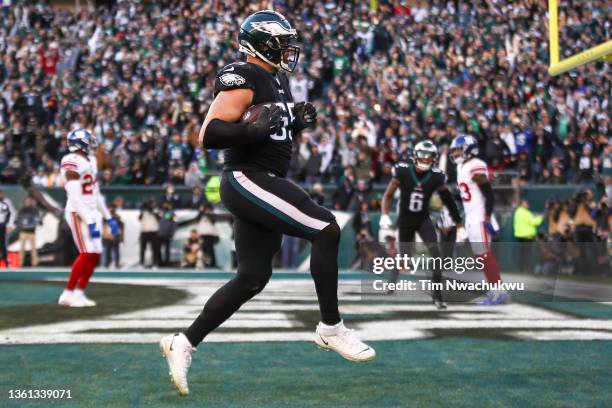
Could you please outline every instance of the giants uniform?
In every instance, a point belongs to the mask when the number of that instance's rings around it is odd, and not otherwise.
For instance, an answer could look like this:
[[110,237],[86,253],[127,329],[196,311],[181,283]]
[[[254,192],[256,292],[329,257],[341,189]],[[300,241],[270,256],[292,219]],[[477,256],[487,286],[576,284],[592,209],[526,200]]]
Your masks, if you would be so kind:
[[[465,228],[473,250],[476,254],[480,255],[488,252],[491,240],[491,237],[485,225],[485,198],[479,186],[473,179],[474,175],[478,174],[482,174],[489,178],[489,173],[485,162],[477,158],[472,158],[457,166],[457,181],[463,203],[465,215]],[[493,216],[491,222],[494,228],[498,229]]]
[[105,205],[97,184],[97,159],[93,156],[85,157],[76,153],[69,153],[62,158],[61,163],[61,171],[65,178],[66,171],[71,171],[79,174],[79,181],[82,187],[81,194],[77,199],[69,196],[66,204],[65,213],[66,220],[71,229],[74,241],[80,253],[102,253],[102,241],[100,237],[96,238],[91,238],[88,225],[94,222],[101,230],[103,217],[106,219],[111,218]]

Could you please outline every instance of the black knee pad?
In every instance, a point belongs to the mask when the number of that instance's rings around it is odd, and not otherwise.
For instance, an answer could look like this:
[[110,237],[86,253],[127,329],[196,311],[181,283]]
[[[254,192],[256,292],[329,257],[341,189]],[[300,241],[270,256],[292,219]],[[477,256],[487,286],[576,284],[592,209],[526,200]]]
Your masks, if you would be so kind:
[[336,245],[340,242],[341,230],[338,224],[334,221],[331,223],[317,234],[314,239],[314,240]]
[[235,278],[235,283],[245,290],[247,290],[256,294],[261,292],[265,287],[269,281],[271,273],[266,276],[256,276],[248,274],[239,274]]

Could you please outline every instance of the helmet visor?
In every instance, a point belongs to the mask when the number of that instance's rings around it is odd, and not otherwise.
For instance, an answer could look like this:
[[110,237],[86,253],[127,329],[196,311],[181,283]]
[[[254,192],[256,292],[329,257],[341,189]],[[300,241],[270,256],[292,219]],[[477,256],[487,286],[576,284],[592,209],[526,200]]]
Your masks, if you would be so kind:
[[297,65],[299,59],[300,49],[298,46],[292,45],[282,49],[281,54],[281,60],[280,65],[282,69],[289,72],[293,72]]
[[415,160],[419,168],[422,169],[426,170],[430,168],[431,168],[434,163],[435,159],[435,156],[432,152],[420,150],[416,150],[418,151],[415,151]]
[[291,35],[275,36],[269,40],[267,44],[270,49],[274,50],[279,60],[275,61],[283,70],[290,72],[294,71],[298,63],[300,51],[300,47],[296,45],[297,35]]

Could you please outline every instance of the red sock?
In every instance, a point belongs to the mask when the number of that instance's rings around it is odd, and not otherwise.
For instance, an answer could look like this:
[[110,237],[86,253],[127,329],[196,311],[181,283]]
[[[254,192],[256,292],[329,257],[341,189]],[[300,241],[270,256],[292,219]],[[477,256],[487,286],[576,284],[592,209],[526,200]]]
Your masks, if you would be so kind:
[[70,290],[74,290],[75,287],[80,277],[84,272],[87,268],[88,260],[88,255],[90,254],[84,253],[80,253],[79,255],[73,263],[69,279],[65,289]]
[[496,258],[491,251],[483,255],[484,269],[484,273],[489,283],[494,283],[501,282],[501,275],[499,266]]
[[77,286],[78,288],[83,290],[87,285],[96,267],[101,256],[101,254],[97,253],[88,253],[88,259],[87,264],[85,270],[80,277]]

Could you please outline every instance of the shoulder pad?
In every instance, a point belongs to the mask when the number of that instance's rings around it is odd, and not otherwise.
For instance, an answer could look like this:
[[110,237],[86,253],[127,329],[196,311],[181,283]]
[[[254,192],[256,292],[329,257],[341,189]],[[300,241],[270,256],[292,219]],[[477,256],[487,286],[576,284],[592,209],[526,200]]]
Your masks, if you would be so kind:
[[473,159],[468,163],[469,165],[469,171],[473,174],[477,174],[479,173],[484,174],[488,176],[488,168],[486,164],[483,160],[477,159]]
[[74,153],[67,153],[62,159],[60,164],[60,168],[65,171],[69,171],[80,172],[82,168],[82,157]]
[[215,80],[214,93],[215,97],[220,92],[235,89],[246,88],[255,90],[255,82],[253,70],[245,62],[237,62],[228,65],[218,72]]
[[407,171],[407,170],[410,166],[410,164],[405,162],[397,162],[392,168],[392,177],[398,178]]

